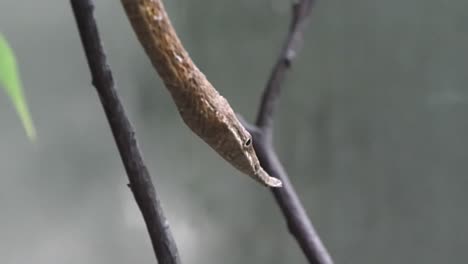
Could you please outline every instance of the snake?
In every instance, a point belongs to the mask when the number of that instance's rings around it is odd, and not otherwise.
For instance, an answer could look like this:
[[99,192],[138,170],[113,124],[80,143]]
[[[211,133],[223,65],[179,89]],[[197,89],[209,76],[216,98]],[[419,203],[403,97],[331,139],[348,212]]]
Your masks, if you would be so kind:
[[261,166],[254,148],[251,135],[242,124],[227,100],[217,91],[195,64],[182,44],[173,26],[161,0],[120,0],[125,12],[136,36],[171,96],[184,123],[199,137],[223,158],[238,170],[265,186],[270,187],[282,187],[282,181],[269,175]]

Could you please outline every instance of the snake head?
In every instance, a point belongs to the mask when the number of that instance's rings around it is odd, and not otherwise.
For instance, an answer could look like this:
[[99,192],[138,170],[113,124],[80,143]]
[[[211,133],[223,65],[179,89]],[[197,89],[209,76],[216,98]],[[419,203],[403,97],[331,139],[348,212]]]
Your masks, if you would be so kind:
[[261,166],[253,146],[253,140],[250,134],[241,124],[237,118],[233,116],[234,119],[227,123],[229,133],[224,137],[225,139],[223,149],[229,151],[224,153],[223,157],[235,167],[242,172],[250,176],[264,185],[270,187],[281,187],[282,183],[279,179],[270,176]]

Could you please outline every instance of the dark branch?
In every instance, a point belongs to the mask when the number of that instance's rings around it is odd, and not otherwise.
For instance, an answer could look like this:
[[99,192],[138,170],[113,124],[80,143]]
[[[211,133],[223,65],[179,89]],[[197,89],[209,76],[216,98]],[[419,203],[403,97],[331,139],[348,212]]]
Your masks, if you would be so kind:
[[288,175],[281,164],[268,136],[262,131],[261,133],[252,133],[254,147],[262,167],[271,175],[279,178],[283,182],[283,187],[271,189],[276,201],[280,207],[287,224],[289,230],[298,243],[310,264],[332,264],[333,262],[329,254],[321,241],[312,224],[294,188],[289,179]]
[[285,43],[278,59],[273,69],[262,97],[259,112],[257,118],[256,126],[251,125],[243,121],[247,129],[251,132],[255,149],[262,166],[270,175],[278,177],[283,183],[283,187],[271,189],[276,200],[286,220],[289,231],[294,236],[308,260],[312,264],[332,264],[333,262],[329,254],[321,241],[312,224],[298,196],[277,156],[272,143],[273,119],[274,110],[278,107],[278,103],[281,85],[282,84],[287,70],[290,68],[292,61],[299,50],[298,45],[302,37],[302,32],[305,26],[305,21],[310,13],[314,0],[302,0],[293,5],[292,19],[287,37]]
[[278,105],[281,84],[283,83],[286,72],[291,66],[292,62],[299,51],[303,36],[303,30],[306,24],[306,20],[310,13],[314,0],[302,0],[293,4],[292,11],[292,18],[290,24],[289,31],[279,56],[273,68],[265,89],[263,93],[259,110],[256,121],[256,125],[263,130],[268,130],[264,133],[268,133],[271,137],[273,122],[273,114]]
[[120,155],[129,179],[131,189],[138,205],[141,211],[149,233],[158,263],[163,264],[176,264],[180,263],[178,252],[167,221],[164,215],[149,173],[144,163],[142,155],[138,147],[134,130],[130,122],[126,116],[124,109],[116,92],[112,73],[106,61],[106,57],[102,46],[97,27],[93,14],[94,7],[92,1],[88,0],[71,0],[72,7],[92,77],[93,83],[98,93],[119,151]]

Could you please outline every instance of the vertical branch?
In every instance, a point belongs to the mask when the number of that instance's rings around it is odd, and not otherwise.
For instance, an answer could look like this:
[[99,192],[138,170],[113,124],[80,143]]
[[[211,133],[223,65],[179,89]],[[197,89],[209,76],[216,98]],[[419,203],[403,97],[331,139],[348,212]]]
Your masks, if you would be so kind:
[[168,223],[165,217],[150,176],[148,171],[144,163],[142,155],[137,143],[134,130],[126,115],[116,91],[112,73],[106,59],[93,13],[94,6],[91,0],[71,0],[71,4],[92,77],[92,82],[96,89],[110,126],[130,183],[129,185],[133,193],[135,199],[141,211],[148,230],[155,254],[159,264],[178,264],[180,261],[176,245],[170,231]]
[[271,190],[286,220],[289,231],[298,243],[310,264],[332,264],[333,262],[329,254],[321,241],[310,220],[292,184],[277,155],[272,142],[274,112],[278,106],[281,86],[284,81],[287,71],[291,66],[292,62],[299,50],[299,45],[302,40],[303,30],[306,24],[306,20],[310,14],[314,0],[301,0],[293,4],[292,13],[292,17],[288,33],[285,42],[265,88],[262,97],[255,125],[249,124],[242,119],[244,126],[252,133],[254,146],[261,164],[269,174],[278,177],[283,183],[283,187]]

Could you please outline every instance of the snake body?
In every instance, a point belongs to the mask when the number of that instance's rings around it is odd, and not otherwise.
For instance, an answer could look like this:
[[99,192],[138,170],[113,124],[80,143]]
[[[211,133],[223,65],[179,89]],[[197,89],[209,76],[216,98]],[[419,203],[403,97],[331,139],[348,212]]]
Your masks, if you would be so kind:
[[281,187],[281,181],[268,175],[260,165],[253,146],[251,136],[242,125],[226,99],[220,95],[194,63],[180,41],[160,0],[121,0],[123,6],[131,25],[150,60],[169,91],[183,120],[187,126],[217,152],[222,157],[239,170],[255,179],[264,185],[272,187]]

